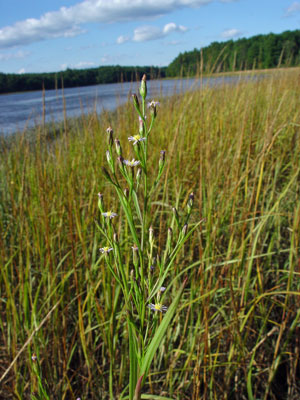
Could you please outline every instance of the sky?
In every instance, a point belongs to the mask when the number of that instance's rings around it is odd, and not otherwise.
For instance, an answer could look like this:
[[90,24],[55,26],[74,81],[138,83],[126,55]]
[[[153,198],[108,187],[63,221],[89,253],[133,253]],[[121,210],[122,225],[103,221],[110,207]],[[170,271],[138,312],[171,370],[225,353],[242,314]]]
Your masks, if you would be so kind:
[[64,70],[68,68],[90,68],[108,65],[142,65],[166,66],[180,53],[209,45],[212,41],[222,41],[247,37],[259,34],[278,33],[288,30],[300,29],[300,1],[286,0],[62,0],[0,0],[0,72],[11,73],[40,72],[52,72]]

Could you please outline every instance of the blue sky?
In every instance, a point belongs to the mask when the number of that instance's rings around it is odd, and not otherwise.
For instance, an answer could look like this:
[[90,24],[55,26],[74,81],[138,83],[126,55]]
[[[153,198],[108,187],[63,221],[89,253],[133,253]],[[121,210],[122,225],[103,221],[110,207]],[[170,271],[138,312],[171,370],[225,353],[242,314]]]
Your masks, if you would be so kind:
[[222,41],[272,32],[279,33],[288,30],[300,29],[300,1],[286,0],[63,0],[1,0],[0,7],[0,72],[10,72],[14,73],[59,71],[68,68],[85,68],[106,65],[149,65],[164,66],[169,64],[179,53],[208,45],[214,41]]

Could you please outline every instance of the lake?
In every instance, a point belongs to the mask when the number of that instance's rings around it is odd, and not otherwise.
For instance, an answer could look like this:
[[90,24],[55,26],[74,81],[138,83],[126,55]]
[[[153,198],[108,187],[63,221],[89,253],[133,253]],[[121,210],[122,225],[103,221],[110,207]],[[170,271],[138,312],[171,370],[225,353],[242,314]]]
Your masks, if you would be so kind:
[[[105,84],[82,87],[70,88],[55,90],[49,90],[45,91],[45,121],[47,122],[63,120],[64,98],[65,100],[67,117],[75,117],[92,112],[96,109],[99,113],[104,110],[113,110],[119,105],[124,104],[128,99],[132,93],[138,93],[139,82],[126,82],[128,83]],[[43,107],[43,95],[42,91],[35,91],[33,92],[28,92],[0,95],[0,135],[9,135],[15,132],[31,128],[42,123]],[[189,89],[193,90],[199,88],[201,84],[199,79],[192,78],[188,79],[174,79],[152,80],[147,81],[149,101],[153,99],[157,100],[158,97],[181,93]],[[235,83],[242,79],[248,79],[253,78],[253,74],[241,75],[207,78],[203,78],[202,84],[212,86],[224,83]]]

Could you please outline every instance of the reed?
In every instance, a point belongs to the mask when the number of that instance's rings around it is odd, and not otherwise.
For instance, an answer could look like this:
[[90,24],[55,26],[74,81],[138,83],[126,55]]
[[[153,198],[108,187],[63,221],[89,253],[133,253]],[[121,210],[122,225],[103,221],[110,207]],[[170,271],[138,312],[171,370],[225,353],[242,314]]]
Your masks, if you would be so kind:
[[[148,145],[148,182],[155,181],[161,150],[167,150],[163,175],[149,202],[149,213],[154,237],[153,254],[163,260],[168,239],[175,245],[175,238],[168,238],[168,227],[176,231],[175,207],[180,218],[184,218],[191,191],[195,194],[189,225],[193,226],[202,221],[176,256],[164,279],[163,305],[170,306],[182,287],[182,295],[155,354],[142,390],[141,399],[269,399],[299,398],[299,359],[300,277],[299,250],[300,204],[299,200],[300,102],[298,94],[299,70],[274,72],[262,79],[195,91],[162,99]],[[129,395],[129,341],[128,312],[122,291],[99,248],[107,245],[98,227],[101,216],[98,207],[98,192],[102,191],[105,204],[119,215],[113,225],[123,255],[124,277],[129,279],[133,264],[129,224],[112,186],[104,178],[101,167],[106,164],[107,136],[106,127],[112,126],[125,154],[132,154],[132,146],[127,137],[137,135],[139,127],[134,106],[127,104],[110,113],[92,114],[61,128],[46,126],[36,131],[36,140],[29,139],[25,134],[1,143],[0,180],[0,360],[0,398],[43,399],[124,399]],[[147,338],[153,337],[167,316],[161,313],[151,314],[149,309],[145,315],[148,325]],[[145,282],[154,282],[165,273],[158,265],[145,265]],[[183,290],[182,283],[187,275],[187,281]]]

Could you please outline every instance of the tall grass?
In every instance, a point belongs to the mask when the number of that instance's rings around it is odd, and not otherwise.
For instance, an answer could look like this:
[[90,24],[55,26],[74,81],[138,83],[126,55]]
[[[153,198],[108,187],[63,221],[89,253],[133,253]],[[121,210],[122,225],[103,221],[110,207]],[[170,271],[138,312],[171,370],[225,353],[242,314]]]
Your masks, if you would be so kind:
[[[162,99],[156,124],[150,137],[149,177],[156,175],[160,149],[168,149],[163,181],[153,198],[151,205],[156,254],[163,255],[169,227],[174,227],[173,206],[182,214],[192,190],[196,194],[191,223],[205,219],[187,243],[166,278],[167,294],[164,302],[170,302],[176,295],[185,276],[188,280],[174,318],[154,359],[142,398],[154,399],[163,396],[173,399],[296,399],[300,397],[299,377],[300,277],[299,250],[300,204],[299,199],[300,129],[299,71],[275,72],[263,79],[201,90]],[[67,123],[61,131],[37,130],[34,142],[23,135],[1,144],[0,179],[0,313],[0,397],[21,399],[44,398],[41,385],[51,399],[109,399],[109,373],[113,374],[113,392],[116,399],[126,397],[129,372],[126,315],[120,293],[98,249],[103,240],[95,222],[99,220],[96,196],[100,189],[105,195],[105,200],[120,216],[116,229],[120,237],[126,238],[129,227],[121,223],[123,215],[113,192],[102,176],[107,139],[106,129],[110,124],[122,143],[123,152],[129,154],[131,145],[126,138],[138,131],[134,108],[128,104],[111,113],[84,117],[70,127]],[[120,244],[129,255],[125,262],[131,270],[131,247],[125,240]],[[147,272],[150,280],[158,276],[157,266]]]

